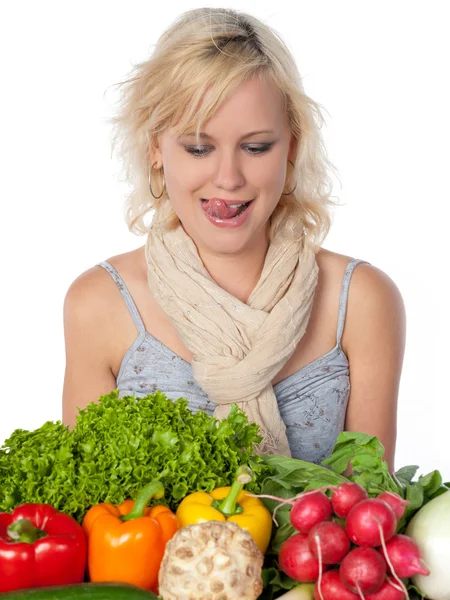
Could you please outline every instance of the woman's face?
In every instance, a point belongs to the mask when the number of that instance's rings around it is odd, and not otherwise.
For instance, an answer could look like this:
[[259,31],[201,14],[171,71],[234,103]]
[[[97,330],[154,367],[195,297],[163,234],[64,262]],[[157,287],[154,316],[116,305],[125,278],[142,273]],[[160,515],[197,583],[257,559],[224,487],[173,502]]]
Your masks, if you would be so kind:
[[[282,194],[289,168],[288,159],[292,160],[294,139],[290,132],[288,120],[283,109],[281,95],[273,83],[264,82],[256,77],[239,86],[206,124],[201,134],[200,144],[196,143],[195,135],[173,136],[170,131],[161,136],[158,149],[152,154],[152,162],[158,161],[156,168],[163,165],[165,180],[170,201],[186,232],[193,240],[200,252],[217,255],[242,253],[256,245],[266,246],[269,232],[269,220]],[[246,207],[237,205],[251,202]]]

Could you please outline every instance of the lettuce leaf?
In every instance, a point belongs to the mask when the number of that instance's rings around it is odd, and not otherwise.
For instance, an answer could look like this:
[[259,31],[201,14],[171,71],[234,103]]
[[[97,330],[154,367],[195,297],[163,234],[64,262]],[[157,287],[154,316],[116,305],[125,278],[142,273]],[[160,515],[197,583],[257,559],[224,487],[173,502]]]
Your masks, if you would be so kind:
[[219,421],[203,411],[191,413],[186,399],[170,400],[160,391],[137,400],[133,395],[119,398],[116,390],[80,411],[75,426],[72,430],[58,422],[48,422],[35,431],[15,430],[0,450],[0,511],[8,511],[23,503],[32,502],[47,503],[73,516],[80,522],[89,508],[100,502],[120,503],[127,498],[134,498],[140,489],[151,480],[161,479],[166,489],[165,501],[173,510],[187,493],[200,490],[209,491],[218,486],[231,484],[238,465],[249,464],[255,475],[255,482],[247,488],[259,493],[259,484],[271,470],[254,451],[254,446],[261,440],[257,425],[248,423],[247,416],[234,405],[226,419]]

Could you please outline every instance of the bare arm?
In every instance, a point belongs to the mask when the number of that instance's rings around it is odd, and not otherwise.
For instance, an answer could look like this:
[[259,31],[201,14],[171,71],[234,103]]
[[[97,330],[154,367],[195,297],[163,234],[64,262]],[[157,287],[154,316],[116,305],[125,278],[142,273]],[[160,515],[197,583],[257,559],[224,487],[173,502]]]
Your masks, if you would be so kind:
[[66,295],[64,306],[64,328],[66,359],[66,364],[63,393],[63,423],[72,427],[75,423],[75,418],[78,413],[78,408],[84,408],[88,403],[97,399],[101,395],[109,393],[116,388],[116,381],[110,367],[108,337],[108,332],[111,325],[108,318],[108,313],[105,309],[101,278],[94,270],[90,270],[78,278],[71,286]]
[[345,426],[346,431],[358,431],[377,436],[385,447],[385,458],[392,473],[394,469],[398,393],[405,348],[406,320],[403,299],[396,285],[384,272],[370,265],[361,264],[354,271],[350,287],[347,318],[344,333],[346,342],[344,350],[348,356],[350,368],[350,395]]

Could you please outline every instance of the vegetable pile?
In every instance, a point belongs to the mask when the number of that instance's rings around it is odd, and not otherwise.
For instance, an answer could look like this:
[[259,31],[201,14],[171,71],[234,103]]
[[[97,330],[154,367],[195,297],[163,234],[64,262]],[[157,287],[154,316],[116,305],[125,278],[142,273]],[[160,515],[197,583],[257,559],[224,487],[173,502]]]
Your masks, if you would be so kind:
[[[422,600],[450,600],[450,487],[437,471],[416,478],[417,466],[406,466],[391,475],[383,459],[384,449],[376,437],[360,433],[341,432],[331,456],[320,465],[276,455],[258,456],[255,451],[261,438],[256,424],[249,424],[246,415],[235,406],[222,422],[201,411],[192,414],[185,399],[171,401],[160,391],[138,400],[133,396],[118,399],[117,390],[80,410],[74,429],[50,421],[34,431],[15,430],[0,450],[0,578],[5,592],[22,586],[21,566],[17,561],[13,580],[11,567],[15,556],[26,550],[31,558],[46,544],[49,548],[53,531],[38,517],[49,509],[74,522],[74,539],[84,534],[87,551],[80,551],[80,568],[67,569],[67,597],[56,576],[62,569],[35,570],[30,585],[51,585],[61,598],[82,597],[82,586],[86,586],[86,595],[112,593],[116,587],[101,588],[102,582],[116,580],[118,598],[125,584],[157,593],[163,580],[163,600],[179,600],[189,586],[219,598],[235,597],[236,585],[245,585],[238,597],[287,600]],[[242,544],[242,559],[234,561],[235,546]],[[176,571],[165,572],[165,565]]]

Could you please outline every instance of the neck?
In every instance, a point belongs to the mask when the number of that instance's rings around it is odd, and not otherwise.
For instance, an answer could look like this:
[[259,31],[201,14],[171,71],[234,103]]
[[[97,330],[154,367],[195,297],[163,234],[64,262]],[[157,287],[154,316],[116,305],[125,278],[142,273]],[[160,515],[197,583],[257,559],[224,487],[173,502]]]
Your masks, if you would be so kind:
[[223,289],[244,303],[246,303],[253,290],[256,286],[260,278],[262,272],[269,243],[267,236],[265,236],[251,247],[246,249],[238,254],[233,254],[221,255],[208,253],[207,251],[199,249],[199,254],[205,267],[214,281]]

